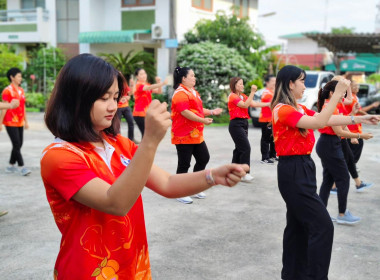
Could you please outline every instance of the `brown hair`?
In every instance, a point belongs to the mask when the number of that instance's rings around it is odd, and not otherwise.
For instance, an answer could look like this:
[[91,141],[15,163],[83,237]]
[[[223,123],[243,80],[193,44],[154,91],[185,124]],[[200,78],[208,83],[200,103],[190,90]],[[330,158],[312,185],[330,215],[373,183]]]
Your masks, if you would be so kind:
[[239,80],[243,80],[239,77],[234,77],[230,79],[230,88],[233,93],[236,93],[236,84]]

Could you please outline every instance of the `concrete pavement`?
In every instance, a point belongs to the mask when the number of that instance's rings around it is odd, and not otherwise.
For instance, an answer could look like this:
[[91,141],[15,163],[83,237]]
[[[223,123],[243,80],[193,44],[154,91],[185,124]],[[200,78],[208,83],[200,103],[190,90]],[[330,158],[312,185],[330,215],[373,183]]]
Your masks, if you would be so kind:
[[[206,192],[207,198],[203,200],[195,199],[193,204],[187,205],[161,197],[148,189],[143,190],[143,197],[153,279],[166,279],[250,279],[259,280],[280,279],[282,246],[282,235],[285,224],[285,205],[277,188],[276,166],[263,165],[259,163],[260,157],[259,142],[262,131],[251,127],[249,133],[252,149],[251,164],[255,180],[251,183],[240,183],[234,188],[216,186]],[[26,178],[15,174],[5,174],[4,170],[8,162],[11,144],[5,130],[0,131],[0,209],[7,209],[9,214],[0,218],[0,279],[52,279],[54,263],[59,248],[60,234],[54,222],[45,194],[39,171],[39,160],[42,149],[52,141],[53,137],[43,124],[43,113],[28,113],[31,129],[25,131],[22,153],[26,164],[33,172]],[[352,179],[348,202],[348,207],[352,213],[361,217],[362,222],[354,226],[345,226],[335,225],[334,244],[329,279],[336,280],[374,280],[380,278],[380,210],[380,126],[374,127],[365,126],[365,130],[374,132],[375,138],[365,142],[363,153],[359,165],[361,178],[375,183],[374,187],[363,193],[355,193]],[[226,127],[206,127],[205,137],[211,157],[208,167],[213,167],[230,162],[234,145]],[[170,142],[170,135],[168,132],[158,150],[155,163],[171,173],[175,172],[177,159],[175,147]],[[332,216],[337,216],[337,197],[331,196],[329,202],[328,210]],[[322,171],[320,161],[314,151],[313,158],[317,166],[317,178],[320,185]],[[127,126],[123,122],[122,134],[127,135]],[[137,139],[140,135],[137,128],[135,128]]]

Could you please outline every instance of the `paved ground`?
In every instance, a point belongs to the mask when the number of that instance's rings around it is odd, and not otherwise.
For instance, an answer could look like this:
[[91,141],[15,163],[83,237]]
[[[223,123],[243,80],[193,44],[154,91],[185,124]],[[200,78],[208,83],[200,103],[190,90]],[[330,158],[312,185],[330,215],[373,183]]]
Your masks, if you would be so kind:
[[[259,140],[261,133],[259,129],[250,128],[249,137],[252,147],[252,167],[255,180],[249,184],[241,183],[233,189],[217,186],[207,191],[207,198],[203,200],[195,200],[192,205],[185,205],[159,196],[149,190],[144,190],[143,194],[147,231],[149,242],[153,279],[248,279],[261,280],[280,279],[282,243],[282,234],[285,224],[285,205],[281,198],[277,188],[276,167],[259,164]],[[59,246],[60,236],[49,208],[39,173],[39,159],[42,149],[52,141],[53,137],[44,126],[42,121],[43,115],[39,113],[30,113],[29,117],[32,129],[25,131],[24,145],[22,151],[26,164],[34,172],[28,177],[5,174],[4,170],[8,161],[11,144],[5,131],[0,131],[0,209],[9,209],[9,214],[0,218],[0,279],[52,279],[52,272]],[[362,222],[355,226],[335,226],[334,244],[330,272],[330,280],[379,279],[380,251],[380,173],[380,126],[365,129],[373,132],[377,138],[366,142],[360,164],[362,179],[372,181],[377,185],[364,193],[355,193],[352,187],[349,194],[348,207],[354,214],[362,217]],[[232,155],[233,143],[226,127],[207,127],[205,131],[205,139],[210,151],[211,160],[208,166],[213,167],[230,161]],[[171,172],[175,172],[177,158],[175,148],[170,142],[168,133],[160,146],[155,163]],[[331,197],[328,209],[332,216],[338,214],[336,197]],[[317,167],[318,182],[321,182],[321,166],[319,158],[313,154]],[[127,129],[124,123],[121,131],[126,135]]]

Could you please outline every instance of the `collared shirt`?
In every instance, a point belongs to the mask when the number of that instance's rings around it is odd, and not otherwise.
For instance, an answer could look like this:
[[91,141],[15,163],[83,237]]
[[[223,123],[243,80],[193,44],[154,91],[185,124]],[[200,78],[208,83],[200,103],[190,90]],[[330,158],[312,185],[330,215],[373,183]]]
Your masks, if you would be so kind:
[[47,199],[50,205],[56,224],[62,235],[61,244],[55,267],[55,279],[94,279],[98,276],[105,274],[123,279],[151,279],[151,275],[142,200],[141,194],[126,216],[121,217],[108,214],[88,207],[72,199],[73,195],[94,178],[99,178],[111,185],[128,166],[137,148],[133,142],[119,135],[112,137],[102,134],[105,141],[105,149],[98,148],[89,143],[70,143],[59,139],[50,145],[44,150],[41,160],[41,175],[46,191]]
[[185,110],[189,110],[198,116],[204,119],[203,107],[203,103],[199,94],[195,89],[190,90],[182,84],[181,84],[175,91],[172,98],[171,112],[172,124],[171,134],[172,144],[198,144],[204,142],[203,134],[204,124],[199,122],[192,121],[182,116],[181,112]]
[[146,83],[142,83],[138,82],[136,85],[134,95],[135,99],[135,103],[133,112],[133,116],[140,116],[145,117],[146,113],[147,110],[152,100],[152,90],[143,90],[144,86],[150,86],[150,84]]
[[18,107],[13,109],[7,109],[3,120],[3,124],[6,126],[16,127],[20,127],[24,126],[25,114],[25,97],[24,90],[20,87],[16,88],[13,84],[11,84],[5,88],[2,93],[2,100],[10,103],[12,99],[16,99],[20,101],[20,103]]
[[306,155],[311,154],[315,141],[314,133],[312,129],[308,129],[306,136],[302,135],[298,127],[296,126],[299,120],[305,115],[313,116],[315,112],[306,108],[305,106],[299,104],[297,109],[290,105],[278,103],[273,110],[272,119],[272,124],[273,134],[276,151],[278,156],[301,155]]
[[[272,117],[272,114],[271,109],[268,105],[268,107],[262,107],[259,119],[259,122],[270,122]],[[273,92],[266,88],[263,92],[261,98],[261,102],[268,103],[266,102],[271,102],[273,98]]]
[[230,116],[230,120],[237,118],[249,119],[248,110],[248,108],[242,108],[237,105],[240,101],[246,102],[244,101],[246,101],[248,97],[244,94],[243,93],[239,96],[238,94],[231,92],[228,98],[228,108]]

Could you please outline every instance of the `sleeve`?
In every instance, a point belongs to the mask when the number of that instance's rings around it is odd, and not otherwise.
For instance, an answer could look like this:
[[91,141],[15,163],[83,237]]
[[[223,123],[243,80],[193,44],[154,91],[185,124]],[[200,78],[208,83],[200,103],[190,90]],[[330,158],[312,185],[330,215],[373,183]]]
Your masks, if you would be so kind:
[[97,177],[97,176],[88,166],[83,158],[73,152],[62,149],[54,149],[46,152],[46,153],[41,160],[41,176],[44,182],[55,188],[66,201],[70,200],[74,194],[78,192],[81,188],[91,180]]
[[270,102],[272,99],[272,95],[267,92],[264,92],[261,98],[261,102]]
[[230,98],[230,103],[231,103],[236,106],[237,106],[237,104],[241,101],[242,101],[239,97],[235,95],[231,95]]
[[286,125],[287,126],[294,128],[296,128],[296,126],[299,120],[302,118],[303,114],[297,111],[296,109],[289,105],[285,105],[281,107],[278,112],[279,121]]
[[316,112],[307,108],[303,106],[303,108],[305,112],[308,116],[314,116]]
[[13,98],[12,97],[9,90],[8,89],[4,89],[2,93],[2,99],[5,103],[6,102],[10,103]]
[[175,105],[176,110],[180,113],[181,112],[185,110],[190,110],[190,106],[189,99],[186,93],[185,93],[181,91],[176,93],[172,101]]

